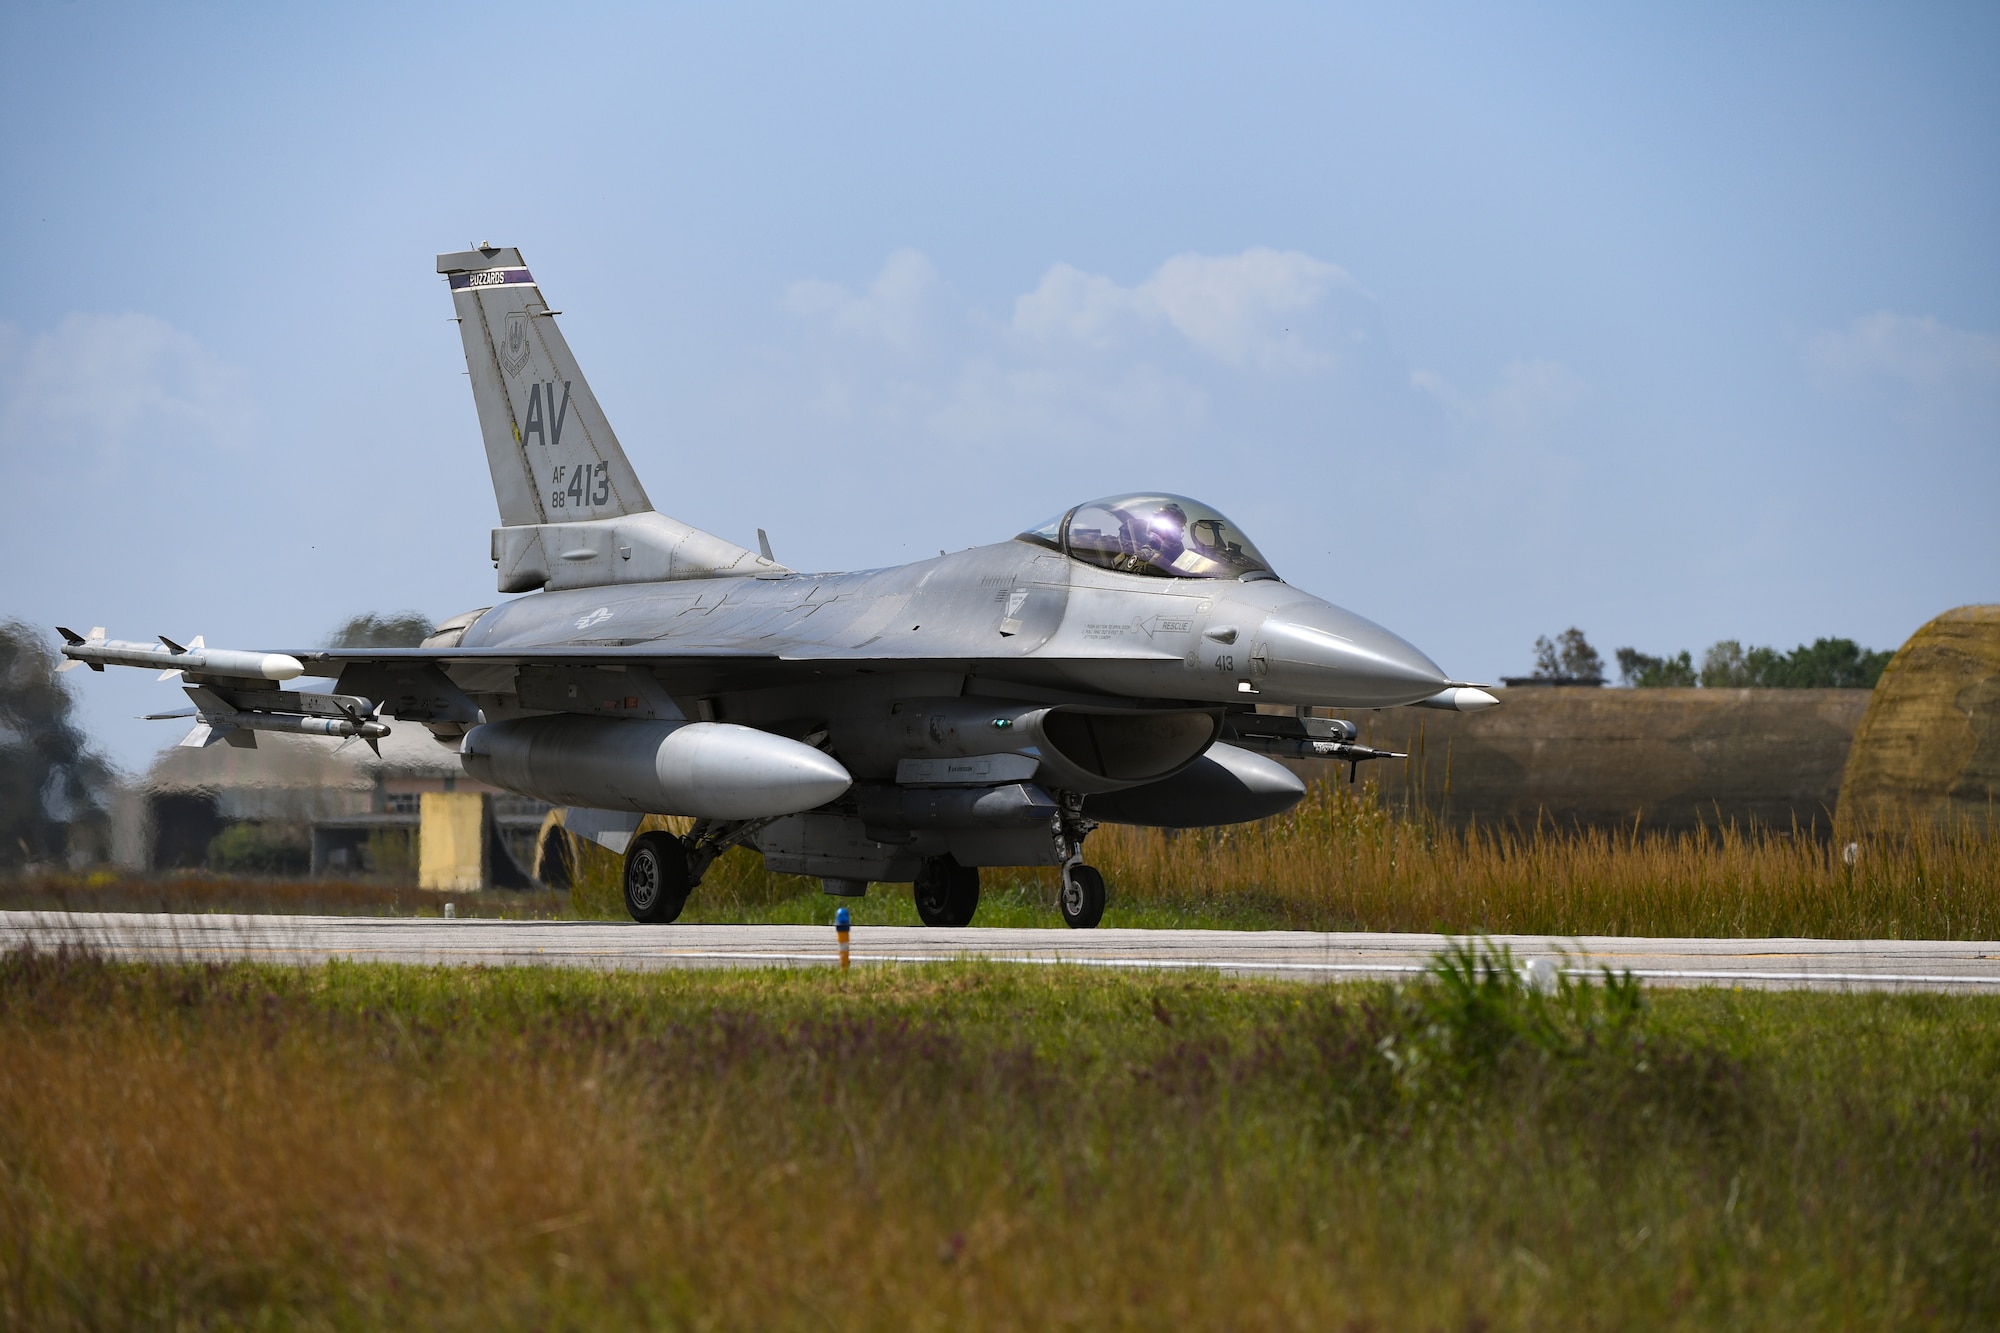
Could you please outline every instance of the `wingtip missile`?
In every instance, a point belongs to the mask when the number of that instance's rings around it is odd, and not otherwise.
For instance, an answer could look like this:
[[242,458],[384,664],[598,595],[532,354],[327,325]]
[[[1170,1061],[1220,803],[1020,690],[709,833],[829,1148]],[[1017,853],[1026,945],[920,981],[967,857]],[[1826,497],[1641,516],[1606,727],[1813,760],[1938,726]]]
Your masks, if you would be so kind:
[[102,628],[94,628],[89,638],[78,638],[73,631],[57,627],[66,640],[61,651],[70,664],[84,664],[101,671],[106,664],[163,669],[161,680],[180,673],[202,676],[284,681],[303,675],[304,665],[291,655],[207,648],[199,635],[186,648],[162,635],[157,644],[105,640]]

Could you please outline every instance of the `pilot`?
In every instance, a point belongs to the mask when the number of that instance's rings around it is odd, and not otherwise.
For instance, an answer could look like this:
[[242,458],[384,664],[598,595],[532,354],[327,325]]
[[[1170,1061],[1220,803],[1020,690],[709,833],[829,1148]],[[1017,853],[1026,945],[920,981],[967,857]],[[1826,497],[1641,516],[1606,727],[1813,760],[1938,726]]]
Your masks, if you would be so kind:
[[1186,549],[1187,517],[1184,510],[1177,504],[1170,502],[1160,507],[1147,523],[1149,537],[1148,544],[1153,552],[1152,563],[1162,567],[1172,567]]

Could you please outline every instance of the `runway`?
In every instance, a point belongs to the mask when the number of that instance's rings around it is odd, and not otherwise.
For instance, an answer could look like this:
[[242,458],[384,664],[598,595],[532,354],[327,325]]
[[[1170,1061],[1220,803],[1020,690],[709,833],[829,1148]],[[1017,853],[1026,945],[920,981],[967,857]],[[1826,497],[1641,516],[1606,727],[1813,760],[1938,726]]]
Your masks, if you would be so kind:
[[[0,948],[85,946],[118,959],[140,961],[259,961],[309,965],[334,960],[437,966],[555,966],[641,970],[714,967],[820,967],[837,963],[837,942],[831,927],[746,925],[639,926],[627,923],[244,915],[0,913]],[[925,929],[913,927],[856,927],[850,957],[860,966],[933,963],[974,957],[1028,965],[1069,965],[1162,971],[1196,970],[1307,981],[1406,977],[1422,972],[1453,939],[1446,935],[1198,930]],[[1778,989],[1893,989],[2000,993],[2000,942],[1515,936],[1488,937],[1523,962],[1542,957],[1567,973],[1628,972],[1650,984]]]

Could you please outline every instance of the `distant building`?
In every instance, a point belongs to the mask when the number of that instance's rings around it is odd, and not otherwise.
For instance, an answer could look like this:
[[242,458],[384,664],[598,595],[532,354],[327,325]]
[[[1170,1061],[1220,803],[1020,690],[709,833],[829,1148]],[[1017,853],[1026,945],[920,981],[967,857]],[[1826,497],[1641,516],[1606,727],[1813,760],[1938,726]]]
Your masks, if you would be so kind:
[[387,872],[371,862],[388,834],[404,840],[412,876],[421,799],[424,792],[473,791],[490,794],[498,836],[517,867],[530,862],[535,835],[549,806],[475,782],[464,774],[455,748],[438,743],[422,725],[401,724],[382,740],[379,757],[363,743],[274,733],[260,733],[255,750],[223,744],[165,750],[120,799],[114,817],[114,860],[136,871],[206,867],[210,843],[229,826],[242,823],[276,826],[311,837],[310,871],[317,876]]

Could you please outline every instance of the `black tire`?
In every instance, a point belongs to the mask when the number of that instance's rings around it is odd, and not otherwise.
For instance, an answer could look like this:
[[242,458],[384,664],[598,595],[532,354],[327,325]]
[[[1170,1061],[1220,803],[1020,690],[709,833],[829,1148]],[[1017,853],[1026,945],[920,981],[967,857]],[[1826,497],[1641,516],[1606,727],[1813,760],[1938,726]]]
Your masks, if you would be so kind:
[[1066,925],[1075,929],[1094,929],[1100,922],[1106,905],[1106,885],[1101,873],[1091,866],[1079,864],[1065,872],[1058,905]]
[[978,868],[960,866],[951,855],[926,859],[912,888],[918,916],[927,927],[963,927],[969,925],[977,909],[980,889]]
[[626,854],[623,879],[625,904],[630,915],[637,922],[653,924],[669,923],[678,919],[691,887],[686,850],[678,838],[663,832],[652,832],[637,838]]

